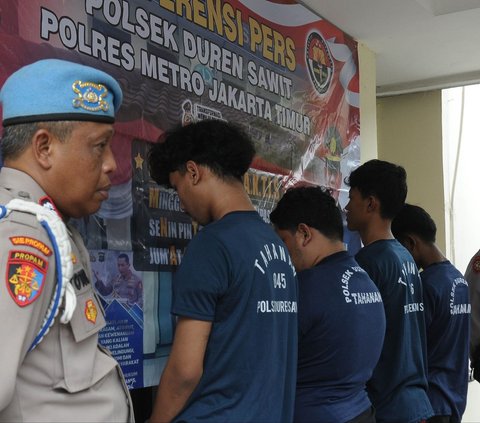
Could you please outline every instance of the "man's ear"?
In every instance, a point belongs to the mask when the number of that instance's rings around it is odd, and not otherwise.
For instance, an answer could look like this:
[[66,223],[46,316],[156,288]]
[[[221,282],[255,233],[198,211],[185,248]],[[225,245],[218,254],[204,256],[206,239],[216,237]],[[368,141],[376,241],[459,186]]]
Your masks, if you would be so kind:
[[373,212],[374,211],[379,210],[380,204],[378,198],[372,195],[369,195],[367,198],[367,209],[369,212]]
[[297,234],[300,238],[301,244],[303,246],[305,246],[311,241],[312,237],[312,231],[310,227],[304,223],[300,223],[297,227]]
[[412,254],[417,246],[417,241],[416,237],[409,234],[407,234],[402,237],[402,242],[401,242],[410,253]]
[[42,168],[47,169],[51,168],[52,162],[51,160],[53,143],[55,137],[48,130],[44,129],[38,129],[34,134],[32,138],[32,151],[34,156],[36,160]]
[[196,185],[200,180],[202,176],[202,169],[198,166],[196,162],[192,160],[190,160],[186,162],[186,170],[193,185]]

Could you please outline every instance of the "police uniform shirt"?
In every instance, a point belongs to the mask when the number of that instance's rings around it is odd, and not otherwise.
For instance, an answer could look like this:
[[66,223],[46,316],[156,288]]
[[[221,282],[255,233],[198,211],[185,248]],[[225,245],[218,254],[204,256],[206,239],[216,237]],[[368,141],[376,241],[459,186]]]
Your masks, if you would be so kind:
[[471,306],[471,326],[470,349],[470,355],[472,362],[476,361],[477,357],[480,358],[480,249],[471,259],[467,267],[465,274],[465,279],[468,281]]
[[[104,313],[100,303],[94,293],[90,279],[89,255],[78,232],[68,226],[72,250],[73,274],[71,282],[77,298],[77,305],[70,323],[64,325],[59,321],[62,308],[48,332],[40,343],[29,352],[30,347],[41,326],[57,282],[54,248],[47,233],[33,214],[14,211],[0,221],[0,256],[3,280],[0,284],[0,310],[2,347],[0,351],[1,372],[0,381],[0,421],[68,422],[72,421],[95,422],[121,422],[134,421],[130,397],[118,364],[109,353],[98,345],[98,332],[105,324]],[[46,195],[28,174],[4,167],[0,173],[0,203],[4,205],[14,197],[38,203]]]

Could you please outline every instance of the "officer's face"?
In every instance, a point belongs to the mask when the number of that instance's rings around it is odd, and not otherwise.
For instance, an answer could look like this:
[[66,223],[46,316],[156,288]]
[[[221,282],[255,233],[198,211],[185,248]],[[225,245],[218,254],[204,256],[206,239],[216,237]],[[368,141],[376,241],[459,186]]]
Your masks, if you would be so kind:
[[129,270],[129,263],[127,263],[126,259],[122,257],[117,260],[117,265],[119,273],[123,275],[127,274]]
[[48,192],[60,212],[66,217],[79,218],[96,212],[100,207],[102,202],[108,198],[108,192],[111,186],[109,174],[116,170],[116,163],[112,153],[110,144],[113,134],[113,126],[108,124],[89,122],[79,122],[74,124],[74,128],[68,139],[62,141],[55,137],[52,142],[51,153],[51,160],[52,166],[49,170],[50,184]]

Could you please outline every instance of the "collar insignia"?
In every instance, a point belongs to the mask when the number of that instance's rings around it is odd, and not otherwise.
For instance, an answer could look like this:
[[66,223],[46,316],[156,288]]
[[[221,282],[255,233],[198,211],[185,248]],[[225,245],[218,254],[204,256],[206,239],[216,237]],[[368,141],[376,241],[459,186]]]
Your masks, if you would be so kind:
[[88,321],[93,322],[91,323],[95,324],[98,312],[95,304],[93,300],[91,299],[90,299],[86,301],[85,306],[85,315]]
[[109,106],[108,102],[104,98],[107,96],[108,92],[107,88],[103,85],[90,82],[83,82],[78,80],[73,83],[72,88],[77,95],[77,97],[73,99],[73,106],[76,108],[82,108],[88,111],[95,112],[100,110],[108,112]]
[[6,275],[6,280],[8,291],[16,304],[22,307],[27,306],[39,298],[45,283],[48,266],[48,261],[34,254],[24,251],[14,250],[9,252],[9,256],[7,264]]
[[46,196],[43,197],[39,199],[39,204],[44,207],[50,210],[55,212],[60,218],[61,216],[61,215],[57,209],[53,201],[50,197]]

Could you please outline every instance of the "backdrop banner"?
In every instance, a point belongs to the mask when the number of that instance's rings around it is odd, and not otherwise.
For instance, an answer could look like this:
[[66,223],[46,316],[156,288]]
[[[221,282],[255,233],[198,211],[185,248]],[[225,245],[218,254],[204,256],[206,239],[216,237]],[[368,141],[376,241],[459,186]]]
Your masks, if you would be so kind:
[[[164,132],[176,125],[207,119],[220,119],[241,124],[254,140],[257,154],[244,180],[245,187],[262,218],[269,223],[269,214],[285,189],[302,184],[328,186],[343,209],[349,199],[344,179],[360,161],[359,81],[357,42],[330,23],[293,0],[128,0],[0,0],[0,84],[19,67],[44,58],[65,59],[102,69],[117,78],[124,92],[124,102],[117,117],[113,147],[118,167],[112,179],[113,189],[97,214],[76,222],[90,251],[95,283],[106,310],[108,323],[101,336],[101,343],[109,347],[122,366],[131,388],[156,385],[170,349],[174,328],[170,310],[172,273],[181,262],[187,243],[202,228],[182,212],[176,192],[158,186],[150,178],[146,160],[149,144],[158,142]],[[126,277],[138,285],[141,298],[135,301],[122,296],[121,283]],[[359,247],[358,237],[347,231],[346,242],[352,251]],[[126,265],[128,259],[128,274],[121,273]]]

